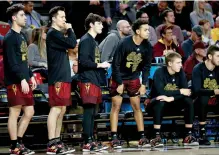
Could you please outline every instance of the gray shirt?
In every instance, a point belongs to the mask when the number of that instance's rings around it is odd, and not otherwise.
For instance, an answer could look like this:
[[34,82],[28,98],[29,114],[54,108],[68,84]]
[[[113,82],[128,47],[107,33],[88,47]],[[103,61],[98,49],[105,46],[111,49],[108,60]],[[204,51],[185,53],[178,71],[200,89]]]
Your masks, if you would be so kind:
[[108,61],[108,62],[112,62],[112,61],[116,48],[118,45],[121,38],[118,31],[114,30],[112,30],[108,36],[101,42],[99,46],[101,54],[101,62]]
[[[29,65],[33,66],[40,67],[40,63],[47,63],[47,58],[41,58],[39,51],[39,49],[37,45],[33,43],[29,45],[28,48],[28,61]],[[45,54],[46,56],[46,53]]]

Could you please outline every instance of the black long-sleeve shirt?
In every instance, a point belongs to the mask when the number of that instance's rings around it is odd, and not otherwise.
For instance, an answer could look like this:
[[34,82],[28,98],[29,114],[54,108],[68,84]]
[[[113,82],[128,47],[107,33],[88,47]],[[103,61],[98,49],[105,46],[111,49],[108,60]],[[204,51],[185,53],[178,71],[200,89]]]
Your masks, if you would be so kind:
[[33,75],[32,72],[28,66],[27,55],[28,50],[26,38],[25,38],[24,34],[15,32],[12,28],[6,35],[4,38],[3,43],[3,57],[4,65],[5,83],[6,85],[17,84],[21,83],[21,82],[24,78],[28,82]]
[[119,84],[122,84],[122,80],[133,80],[139,78],[141,72],[142,70],[142,84],[146,85],[146,84],[149,74],[151,64],[152,54],[152,47],[150,43],[146,40],[143,40],[141,44],[140,45],[136,45],[133,40],[132,36],[128,36],[120,41],[119,45],[118,45],[113,59],[112,66],[112,76],[113,80]]
[[151,93],[151,97],[154,98],[161,95],[165,95],[169,97],[174,97],[174,101],[175,100],[181,99],[185,95],[181,95],[180,90],[182,88],[188,88],[188,86],[186,76],[182,68],[180,71],[180,72],[170,75],[168,71],[166,66],[160,67],[162,68],[157,69],[154,75],[153,83]]
[[97,67],[97,63],[100,63],[100,53],[97,42],[95,40],[89,33],[87,33],[81,38],[78,49],[79,53],[78,57],[79,61],[78,71],[80,80],[81,82],[85,83],[89,82],[98,86],[100,86],[101,77],[100,75],[100,71],[104,69],[98,68]]
[[202,63],[200,63],[195,66],[192,73],[192,87],[193,93],[197,96],[211,96],[215,95],[214,90],[215,89],[219,89],[219,85],[218,87],[219,81],[219,67],[217,67],[212,71],[208,70],[204,62]]
[[69,59],[67,51],[69,49],[73,49],[76,45],[76,39],[75,34],[74,34],[72,29],[69,28],[67,31],[67,37],[65,37],[63,33],[53,28],[52,28],[48,31],[46,41],[47,52],[48,70],[48,84],[51,85],[52,85],[57,82],[71,82],[71,69],[69,63]]

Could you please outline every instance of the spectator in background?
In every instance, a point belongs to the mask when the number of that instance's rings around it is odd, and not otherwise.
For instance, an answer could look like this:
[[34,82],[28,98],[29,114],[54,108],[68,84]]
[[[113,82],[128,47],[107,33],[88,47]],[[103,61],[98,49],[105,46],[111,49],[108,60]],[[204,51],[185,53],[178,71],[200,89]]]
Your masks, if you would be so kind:
[[193,27],[192,30],[190,38],[186,39],[188,40],[183,41],[182,45],[182,49],[183,49],[185,55],[184,56],[186,60],[190,55],[191,55],[193,51],[192,48],[193,50],[193,45],[196,41],[200,41],[202,40],[201,37],[203,33],[202,34],[202,30],[201,26],[197,25]]
[[120,40],[126,36],[130,35],[132,31],[131,32],[131,27],[127,20],[119,20],[117,24],[117,30],[111,30],[108,36],[101,42],[99,46],[101,54],[101,62],[106,62],[104,61],[111,62],[112,62],[113,57],[117,46],[118,45]]
[[192,26],[198,25],[200,20],[205,19],[209,21],[212,28],[214,26],[214,22],[213,18],[212,13],[211,13],[208,11],[206,11],[205,6],[205,1],[203,0],[199,0],[201,1],[195,1],[194,3],[194,7],[193,9],[194,11],[190,13],[190,18]]
[[23,2],[25,14],[27,18],[27,22],[26,25],[27,29],[29,27],[33,29],[33,28],[37,28],[41,27],[41,17],[39,13],[37,13],[34,9],[33,11],[34,6],[34,2],[32,1],[25,1]]
[[215,17],[219,16],[219,8],[218,10],[219,6],[219,1],[209,1],[210,5],[211,4],[213,12],[213,17]]
[[30,66],[35,67],[45,67],[47,70],[47,60],[46,43],[46,35],[47,29],[44,27],[40,28],[33,29],[32,34],[32,38],[33,42],[28,46],[28,62]]
[[80,41],[80,39],[77,39],[77,43],[74,49],[69,49],[68,52],[69,59],[71,71],[71,78],[73,78],[77,72],[78,70],[78,66],[77,68],[78,64],[78,45]]
[[165,25],[172,26],[173,37],[174,35],[177,39],[177,41],[180,45],[184,40],[184,39],[182,31],[180,27],[174,24],[175,22],[175,18],[173,10],[169,9],[165,9],[167,10],[163,11],[162,16],[163,16],[164,24],[159,25],[156,29],[156,33],[159,40],[161,37],[160,32],[163,26]]
[[134,22],[136,18],[136,12],[133,7],[136,2],[134,1],[121,1],[115,0],[117,1],[104,1],[103,6],[104,6],[104,10],[106,18],[106,21],[109,26],[110,26],[110,30],[114,30],[116,29],[116,25],[119,20],[127,20],[130,24]]
[[186,76],[188,81],[190,81],[192,77],[192,71],[195,65],[199,63],[199,62],[203,62],[205,57],[206,57],[206,53],[205,46],[203,42],[199,41],[200,42],[196,42],[193,46],[193,54],[185,61],[183,69],[184,69]]
[[173,36],[173,26],[167,25],[165,25],[161,28],[160,33],[161,39],[157,40],[159,41],[154,45],[153,50],[153,58],[157,57],[161,57],[166,55],[167,53],[171,52],[175,52],[179,53],[182,57],[184,57],[184,53],[181,48],[175,36]]
[[7,22],[7,24],[9,19],[7,17],[6,12],[7,8],[11,6],[13,4],[12,0],[5,0],[3,1],[4,0],[0,1],[0,7],[1,5],[0,14],[0,21]]
[[213,41],[215,42],[219,41],[219,16],[218,16],[215,21],[215,25],[213,29],[211,31],[211,36]]
[[190,36],[191,34],[191,25],[189,17],[190,17],[190,14],[188,10],[185,6],[185,1],[181,0],[175,0],[174,4],[174,8],[175,24],[177,25],[181,28],[184,35],[184,37]]
[[215,42],[212,40],[211,35],[211,27],[209,21],[205,19],[202,20],[201,21],[200,19],[199,24],[202,28],[202,34],[203,32],[202,36],[202,40],[205,44],[206,46],[213,45]]
[[[148,40],[151,44],[153,47],[157,42],[157,36],[155,30],[152,26],[149,25],[149,30],[150,34]],[[136,19],[140,19],[139,18],[143,20],[145,20],[149,22],[149,18],[148,14],[141,11],[138,11],[136,14]]]
[[163,1],[159,0],[157,4],[155,3],[151,3],[147,4],[140,9],[140,11],[146,12],[150,18],[149,22],[151,26],[155,28],[163,23],[162,12],[166,9],[168,8],[168,4],[167,1]]

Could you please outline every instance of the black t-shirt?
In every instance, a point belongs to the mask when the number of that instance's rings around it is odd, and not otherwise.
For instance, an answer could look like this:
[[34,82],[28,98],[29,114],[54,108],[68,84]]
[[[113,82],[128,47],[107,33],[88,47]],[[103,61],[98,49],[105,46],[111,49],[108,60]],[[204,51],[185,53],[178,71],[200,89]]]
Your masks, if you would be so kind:
[[195,66],[192,73],[192,88],[195,95],[200,96],[211,96],[215,95],[214,92],[215,89],[219,89],[219,84],[218,86],[219,80],[219,67],[215,67],[213,71],[208,70],[204,62],[202,63],[200,63]]
[[100,86],[100,81],[102,81],[101,75],[100,74],[103,69],[101,68],[97,68],[97,63],[100,63],[100,51],[98,47],[98,45],[94,38],[88,33],[87,33],[81,38],[78,49],[79,53],[78,57],[79,59],[79,64],[78,68],[79,78],[82,83],[89,83],[87,82],[94,84],[98,86]]
[[28,65],[27,56],[28,51],[27,42],[25,37],[24,34],[15,32],[12,28],[6,35],[4,38],[3,43],[3,58],[4,64],[5,84],[7,85],[16,84],[20,84],[23,79],[26,79],[27,83],[33,75]]
[[68,29],[67,32],[67,37],[65,37],[63,33],[51,27],[47,34],[46,42],[47,50],[48,72],[48,84],[51,85],[55,84],[57,82],[71,82],[71,69],[69,63],[69,59],[67,51],[69,49],[73,49],[76,45],[76,38],[74,34],[72,29]]
[[119,45],[118,45],[113,58],[112,67],[112,76],[113,80],[119,84],[122,84],[122,80],[133,80],[139,78],[141,72],[142,70],[142,84],[146,85],[146,84],[149,74],[151,64],[152,54],[152,47],[150,43],[146,40],[143,40],[141,44],[140,45],[136,45],[133,40],[132,36],[128,36],[120,41]]
[[174,97],[174,100],[182,99],[181,98],[185,96],[180,94],[180,89],[183,88],[188,88],[188,86],[186,76],[182,68],[180,71],[180,72],[170,75],[168,71],[166,66],[160,67],[162,68],[157,69],[154,75],[153,83],[151,93],[151,97],[154,98],[158,96],[163,95],[170,97]]

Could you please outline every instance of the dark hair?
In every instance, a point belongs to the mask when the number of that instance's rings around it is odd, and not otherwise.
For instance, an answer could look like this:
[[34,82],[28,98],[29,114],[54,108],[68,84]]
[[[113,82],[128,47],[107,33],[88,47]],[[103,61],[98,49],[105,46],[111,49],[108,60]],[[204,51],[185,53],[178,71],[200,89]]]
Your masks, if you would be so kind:
[[162,34],[166,34],[166,31],[170,29],[172,30],[173,28],[174,27],[170,25],[170,26],[165,25],[163,26],[162,27],[160,31],[160,36],[163,37]]
[[31,1],[25,0],[21,3],[25,5],[29,3],[30,2],[34,3],[34,1]]
[[58,11],[65,11],[65,8],[61,6],[57,6],[53,7],[51,10],[50,8],[49,14],[49,18],[48,27],[50,27],[52,23],[52,18],[56,16],[57,16]]
[[90,28],[90,23],[94,24],[96,22],[102,22],[102,20],[101,16],[100,16],[96,14],[91,13],[86,17],[85,22],[85,30],[89,30]]
[[161,16],[163,20],[164,21],[165,21],[165,17],[167,17],[169,12],[175,12],[171,9],[166,9],[162,12]]
[[202,26],[207,23],[211,23],[207,20],[205,19],[203,19],[199,21],[199,25]]
[[207,59],[209,59],[208,55],[212,55],[212,56],[216,53],[214,52],[219,52],[219,47],[216,46],[216,45],[212,45],[208,47],[207,52]]
[[137,11],[136,15],[136,19],[137,19],[141,18],[142,14],[146,13],[142,11]]
[[132,29],[136,35],[136,30],[140,29],[141,26],[149,23],[147,22],[149,21],[141,19],[137,19],[132,25]]
[[168,63],[173,61],[174,58],[178,58],[182,59],[182,57],[179,53],[175,52],[171,52],[167,53],[167,55],[165,57],[165,62],[168,67]]
[[18,15],[17,14],[18,12],[24,10],[24,6],[21,4],[17,4],[13,5],[8,8],[7,9],[6,13],[9,20],[12,22],[12,16]]

